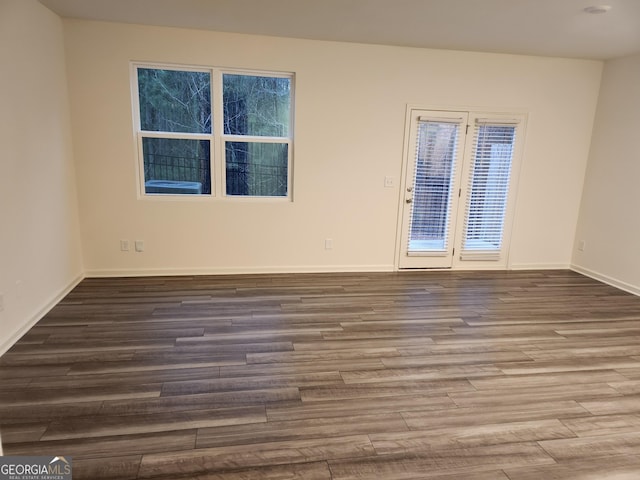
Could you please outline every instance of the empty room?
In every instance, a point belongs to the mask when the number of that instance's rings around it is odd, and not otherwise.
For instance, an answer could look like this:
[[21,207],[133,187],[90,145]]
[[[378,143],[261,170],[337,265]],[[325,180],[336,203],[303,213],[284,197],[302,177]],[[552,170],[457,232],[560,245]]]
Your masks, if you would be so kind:
[[636,0],[482,0],[0,0],[0,434],[0,478],[46,478],[24,469],[40,463],[63,479],[504,480],[640,478],[640,256],[633,249],[640,244],[640,146],[640,3]]

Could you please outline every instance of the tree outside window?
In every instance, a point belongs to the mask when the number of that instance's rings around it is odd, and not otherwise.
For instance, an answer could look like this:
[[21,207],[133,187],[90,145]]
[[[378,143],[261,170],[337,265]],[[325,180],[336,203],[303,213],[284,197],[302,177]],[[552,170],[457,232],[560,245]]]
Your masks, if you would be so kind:
[[[288,197],[290,189],[292,85],[292,75],[258,75],[253,73],[165,68],[153,68],[141,65],[136,67],[138,111],[138,133],[145,194],[213,195],[212,176],[217,161],[222,163],[224,192],[227,196]],[[221,146],[219,155],[215,155],[215,145]],[[215,125],[214,118],[221,118],[221,125]],[[220,88],[215,88],[217,78]],[[216,92],[222,97],[216,100]]]

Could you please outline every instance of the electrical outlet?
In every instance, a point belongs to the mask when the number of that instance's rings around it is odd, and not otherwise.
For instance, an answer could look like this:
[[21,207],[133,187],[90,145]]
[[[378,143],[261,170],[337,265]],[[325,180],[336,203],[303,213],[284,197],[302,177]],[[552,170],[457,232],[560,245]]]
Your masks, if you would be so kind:
[[384,186],[387,188],[390,188],[395,187],[395,178],[392,176],[385,176],[384,182]]
[[124,252],[129,251],[130,247],[129,240],[120,240],[120,250]]
[[0,293],[0,312],[4,310],[4,294],[2,293]]
[[138,252],[144,252],[144,241],[140,240],[136,240],[135,243],[135,251]]
[[333,249],[333,240],[328,238],[329,239],[325,239],[325,250],[329,250]]
[[586,245],[586,241],[584,240],[580,240],[578,243],[578,251],[583,252],[585,251]]

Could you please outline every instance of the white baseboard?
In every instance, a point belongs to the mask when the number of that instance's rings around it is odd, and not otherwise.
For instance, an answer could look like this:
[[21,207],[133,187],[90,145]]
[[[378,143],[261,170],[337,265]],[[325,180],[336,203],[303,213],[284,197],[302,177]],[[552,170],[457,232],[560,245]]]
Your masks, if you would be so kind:
[[211,275],[271,274],[302,273],[356,273],[389,272],[395,271],[395,267],[391,265],[313,265],[309,266],[284,266],[256,267],[221,267],[183,268],[139,269],[99,269],[86,271],[85,276],[89,278],[122,277],[159,276]]
[[584,275],[612,286],[640,297],[640,287],[635,285],[630,284],[625,282],[589,269],[578,265],[572,264],[570,268],[575,271]]
[[41,319],[55,306],[85,278],[85,274],[80,274],[58,293],[55,295],[30,318],[22,326],[0,345],[0,356],[5,353],[30,329]]
[[[403,271],[394,265],[388,264],[380,265],[316,265],[294,266],[240,267],[212,267],[190,268],[154,268],[132,269],[98,269],[85,271],[85,277],[90,278],[163,276],[226,275],[261,274],[313,273],[365,273]],[[443,270],[564,270],[572,269],[570,264],[516,264],[505,267],[475,265],[469,269],[458,267]],[[408,269],[405,271],[430,271],[435,269]]]

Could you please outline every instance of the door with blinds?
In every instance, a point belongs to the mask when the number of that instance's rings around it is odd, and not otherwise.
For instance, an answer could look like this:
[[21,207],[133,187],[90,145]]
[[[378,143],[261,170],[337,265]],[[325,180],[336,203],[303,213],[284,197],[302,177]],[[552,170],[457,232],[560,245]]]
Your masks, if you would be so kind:
[[454,267],[483,268],[506,268],[515,189],[511,187],[517,175],[523,133],[524,115],[447,111],[430,111],[413,109],[407,122],[409,132],[405,160],[404,192],[398,266],[402,268],[448,268]]

